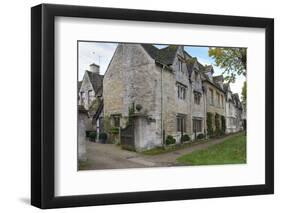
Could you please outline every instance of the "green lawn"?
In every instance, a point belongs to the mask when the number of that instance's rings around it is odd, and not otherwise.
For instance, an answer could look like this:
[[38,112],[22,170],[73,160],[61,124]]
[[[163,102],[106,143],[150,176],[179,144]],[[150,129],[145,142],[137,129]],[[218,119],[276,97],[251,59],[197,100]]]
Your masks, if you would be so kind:
[[233,136],[233,137],[228,139],[222,143],[214,145],[204,150],[196,151],[195,151],[190,154],[184,155],[178,158],[177,160],[179,163],[191,165],[201,165],[224,164],[239,164],[246,163],[246,137],[243,132],[241,134]]

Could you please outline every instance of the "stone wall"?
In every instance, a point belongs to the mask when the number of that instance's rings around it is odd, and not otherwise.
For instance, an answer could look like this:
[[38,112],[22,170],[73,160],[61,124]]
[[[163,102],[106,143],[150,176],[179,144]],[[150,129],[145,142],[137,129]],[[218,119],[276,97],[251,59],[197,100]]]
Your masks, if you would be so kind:
[[[225,106],[226,108],[225,99],[225,95],[222,91],[218,89],[210,83],[206,81],[204,81],[203,84],[206,90],[205,92],[206,100],[206,111],[209,112],[213,113],[213,121],[212,121],[214,132],[215,130],[215,115],[216,113],[220,115],[221,116],[225,116]],[[214,98],[213,99],[214,101],[212,105],[211,103],[211,96],[210,89],[212,89]],[[220,98],[220,104],[218,104],[217,93],[219,94]],[[205,127],[207,130],[207,124],[205,121]],[[222,96],[223,98],[223,105],[222,102]]]
[[87,126],[89,121],[88,115],[85,113],[78,112],[78,160],[81,161],[85,161],[87,160],[86,153],[86,144],[87,140],[86,135]]
[[[196,134],[205,133],[206,113],[206,109],[204,95],[202,88],[203,87],[202,82],[201,76],[198,72],[197,77],[195,72],[193,72],[191,76],[192,85],[191,86],[192,88],[190,92],[190,98],[191,118],[191,133],[190,135],[193,140],[195,138],[195,134],[193,131],[193,119],[201,119],[202,125],[202,127],[201,132],[196,132]],[[200,102],[199,104],[195,103],[195,97],[194,99],[195,93],[196,92],[201,93]]]
[[[161,143],[161,99],[160,94],[161,90],[160,77],[160,73],[155,64],[154,60],[152,60],[141,46],[137,44],[119,44],[115,52],[112,60],[104,77],[103,83],[104,109],[105,116],[109,116],[116,114],[120,114],[122,118],[121,127],[124,128],[128,119],[129,107],[135,106],[139,104],[142,106],[141,113],[147,116],[153,122],[149,124],[142,122],[143,126],[143,130],[138,134],[143,134],[143,149],[147,146],[146,144],[150,143],[152,145]],[[148,136],[153,135],[155,140],[150,140]]]
[[136,151],[142,151],[157,147],[161,147],[162,145],[162,139],[161,135],[156,133],[159,131],[159,127],[157,125],[156,120],[152,119],[149,117],[145,115],[140,114],[136,114],[134,117],[134,133],[135,147]]
[[[183,63],[182,70],[179,70],[180,57],[175,57],[173,64],[171,66],[172,71],[165,70],[163,73],[163,119],[164,123],[163,125],[165,132],[165,136],[172,135],[176,140],[178,144],[180,142],[181,132],[177,132],[177,115],[181,114],[186,116],[186,132],[183,134],[191,134],[191,116],[190,97],[191,85],[190,87],[188,72],[187,68]],[[186,92],[184,100],[178,98],[177,88],[178,84],[186,86]],[[176,55],[184,57],[183,49],[179,47]]]
[[[80,98],[80,102],[79,105],[82,105],[86,108],[84,109],[89,109],[89,108],[91,104],[95,99],[95,93],[89,78],[88,74],[85,73],[83,79],[80,90],[79,94]],[[85,96],[84,101],[82,101],[81,92],[84,92]],[[90,93],[88,92],[91,91]]]

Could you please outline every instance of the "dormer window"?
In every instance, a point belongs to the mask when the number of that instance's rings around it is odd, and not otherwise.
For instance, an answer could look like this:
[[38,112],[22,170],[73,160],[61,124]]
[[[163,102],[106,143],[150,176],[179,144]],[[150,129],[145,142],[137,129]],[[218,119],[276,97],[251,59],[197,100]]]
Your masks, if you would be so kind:
[[91,90],[89,90],[88,93],[88,105],[90,105],[93,99],[92,95],[93,91]]
[[201,93],[194,91],[194,103],[198,105],[200,105],[201,95]]
[[209,89],[210,95],[209,103],[210,105],[214,105],[214,94],[212,89]]
[[81,105],[85,104],[85,92],[81,91],[83,92],[80,92],[81,101]]
[[198,81],[198,77],[199,75],[197,69],[195,72],[195,81]]
[[179,99],[184,100],[186,99],[186,91],[187,87],[185,85],[178,83],[177,84],[177,94]]
[[182,61],[180,60],[179,59],[178,64],[179,68],[178,66],[180,72],[182,72],[183,71],[182,66]]

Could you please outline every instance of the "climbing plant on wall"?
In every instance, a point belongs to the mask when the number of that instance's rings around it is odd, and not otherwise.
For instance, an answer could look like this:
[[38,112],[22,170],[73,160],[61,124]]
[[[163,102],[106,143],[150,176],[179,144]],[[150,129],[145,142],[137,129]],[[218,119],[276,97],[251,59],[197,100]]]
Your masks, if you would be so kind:
[[217,112],[215,115],[215,133],[216,135],[220,135],[221,130],[220,127],[220,116]]
[[212,137],[213,135],[213,113],[209,112],[207,112],[207,133],[209,137]]
[[221,116],[221,130],[222,134],[225,134],[226,127],[225,118],[224,116]]

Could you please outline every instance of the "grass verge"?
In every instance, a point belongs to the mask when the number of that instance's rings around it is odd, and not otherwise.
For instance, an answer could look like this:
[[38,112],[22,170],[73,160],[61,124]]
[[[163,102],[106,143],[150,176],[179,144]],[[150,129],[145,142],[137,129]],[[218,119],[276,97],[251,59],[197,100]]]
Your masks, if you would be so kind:
[[239,164],[246,163],[246,136],[242,133],[227,139],[222,143],[214,145],[204,150],[195,151],[190,154],[187,154],[182,156],[177,159],[178,162],[182,164],[193,165],[203,165],[226,164]]

